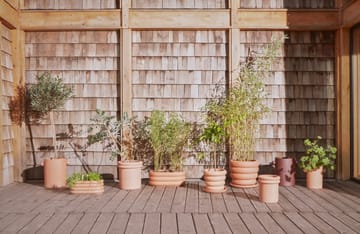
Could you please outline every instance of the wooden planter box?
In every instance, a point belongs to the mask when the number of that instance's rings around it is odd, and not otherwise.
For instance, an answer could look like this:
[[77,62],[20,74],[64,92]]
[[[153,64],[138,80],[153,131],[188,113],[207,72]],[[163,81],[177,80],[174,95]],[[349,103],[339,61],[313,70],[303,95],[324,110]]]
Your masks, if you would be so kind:
[[79,181],[71,188],[70,189],[70,193],[75,194],[100,194],[104,192],[104,181],[102,180],[98,181]]

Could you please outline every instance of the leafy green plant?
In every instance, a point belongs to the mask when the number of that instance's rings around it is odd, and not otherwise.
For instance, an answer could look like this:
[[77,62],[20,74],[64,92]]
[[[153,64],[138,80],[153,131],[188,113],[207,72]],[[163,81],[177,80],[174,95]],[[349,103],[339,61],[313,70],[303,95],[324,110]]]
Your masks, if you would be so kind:
[[100,174],[96,172],[90,172],[88,173],[75,173],[71,175],[71,176],[67,178],[67,184],[69,188],[71,188],[79,181],[100,181],[102,178]]
[[325,148],[322,146],[318,144],[318,141],[322,139],[319,135],[316,139],[312,141],[308,139],[304,139],[304,144],[307,149],[306,150],[305,155],[301,156],[299,163],[299,167],[304,171],[307,172],[315,170],[321,167],[322,166],[331,170],[335,170],[336,158],[336,154],[337,150],[336,147],[329,145]]
[[[104,147],[104,150],[111,150],[111,159],[117,158],[122,161],[130,160],[134,160],[134,143],[133,132],[132,130],[135,122],[135,118],[130,118],[125,112],[121,120],[117,120],[115,116],[108,115],[104,111],[97,109],[95,117],[90,120],[96,125],[89,128],[89,134],[87,138],[88,140],[88,144],[91,145],[97,143],[102,143]],[[96,130],[96,133],[91,133]]]
[[156,171],[163,170],[178,171],[182,170],[183,158],[184,160],[183,154],[184,148],[187,144],[191,132],[191,128],[190,124],[185,121],[178,115],[174,113],[169,114],[169,116],[167,119],[164,112],[156,110],[152,112],[151,116],[147,122],[146,131],[148,139],[153,149],[154,155],[154,170]]
[[53,129],[53,146],[55,155],[55,159],[58,156],[57,153],[56,131],[53,116],[53,110],[57,109],[62,108],[67,100],[73,96],[73,89],[64,84],[61,78],[57,76],[53,76],[51,73],[47,72],[40,75],[36,76],[37,83],[31,85],[28,89],[28,94],[30,111],[37,113],[38,116],[43,117],[49,113],[51,125]]

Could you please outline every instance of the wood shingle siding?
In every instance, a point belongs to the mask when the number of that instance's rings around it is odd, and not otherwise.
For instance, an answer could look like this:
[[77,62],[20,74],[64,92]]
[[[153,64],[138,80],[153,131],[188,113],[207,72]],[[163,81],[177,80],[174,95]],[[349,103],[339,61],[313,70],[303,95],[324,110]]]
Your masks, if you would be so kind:
[[[119,55],[119,34],[115,31],[67,31],[63,32],[27,32],[25,38],[26,74],[26,81],[28,85],[34,83],[36,75],[48,71],[62,78],[63,82],[73,87],[74,93],[74,97],[67,101],[63,109],[56,112],[55,117],[56,128],[57,134],[67,132],[69,125],[73,126],[75,131],[80,132],[74,137],[74,142],[81,144],[86,144],[87,129],[91,126],[91,118],[95,116],[95,110],[98,108],[114,115],[119,114],[119,64],[120,60]],[[39,150],[39,146],[44,146],[51,145],[51,132],[48,119],[44,119],[40,125],[32,125],[34,140],[38,162],[41,162],[44,157],[49,157],[53,153]],[[109,161],[110,152],[102,152],[102,147],[99,145],[89,148],[86,156],[89,164],[94,166],[99,165],[103,165],[100,171],[116,174],[116,161]],[[64,147],[60,150],[62,155],[68,157],[70,165],[76,165],[73,167],[69,167],[70,172],[77,169],[80,164],[66,140],[58,142]],[[31,166],[30,144],[27,148],[27,164]]]
[[132,3],[132,8],[165,8],[163,9],[170,8],[198,8],[202,9],[215,8],[226,8],[227,6],[227,2],[229,1],[223,0],[150,0],[146,1],[140,0],[133,0]]
[[118,7],[117,3],[120,1],[116,0],[43,0],[39,1],[29,0],[24,0],[24,9],[35,9],[54,10],[58,10],[65,9],[63,10],[78,9],[113,9]]
[[240,0],[240,8],[266,8],[264,9],[271,8],[293,8],[312,9],[321,8],[319,9],[335,8],[336,2],[336,0]]

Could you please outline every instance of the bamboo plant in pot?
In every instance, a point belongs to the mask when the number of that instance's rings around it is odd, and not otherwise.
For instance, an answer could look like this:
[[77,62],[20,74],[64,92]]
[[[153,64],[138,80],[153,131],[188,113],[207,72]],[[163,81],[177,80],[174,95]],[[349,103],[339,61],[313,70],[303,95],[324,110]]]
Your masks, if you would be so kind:
[[273,39],[271,43],[264,47],[261,53],[251,52],[245,62],[240,64],[239,71],[237,78],[231,82],[231,86],[228,93],[224,93],[222,100],[217,102],[217,105],[212,105],[210,111],[220,117],[229,139],[230,157],[230,167],[231,185],[235,187],[252,187],[257,186],[257,178],[259,167],[259,163],[254,157],[256,138],[259,128],[259,122],[269,110],[264,101],[268,95],[265,89],[265,80],[269,73],[279,51],[284,38]]
[[120,120],[117,120],[115,116],[108,115],[103,110],[96,110],[96,116],[91,119],[95,125],[95,128],[90,128],[89,132],[95,131],[96,127],[96,132],[92,134],[88,135],[88,143],[89,145],[101,142],[105,147],[111,151],[111,159],[118,158],[119,184],[119,188],[126,190],[133,190],[141,188],[141,181],[142,177],[141,174],[143,163],[141,160],[137,160],[134,153],[134,142],[133,129],[135,122],[135,118],[130,118],[125,112]]
[[146,129],[147,136],[153,151],[153,158],[154,170],[150,170],[149,175],[149,184],[153,186],[179,186],[185,182],[185,172],[183,169],[184,149],[188,142],[191,132],[191,126],[178,115],[171,112],[167,118],[164,112],[156,110],[152,112],[151,117],[147,120]]
[[67,163],[66,159],[59,157],[57,145],[56,127],[54,121],[54,110],[62,108],[68,99],[73,96],[73,92],[72,88],[65,85],[59,77],[51,75],[50,73],[44,73],[36,77],[37,82],[29,87],[28,90],[30,102],[30,111],[38,113],[38,116],[44,117],[49,114],[50,123],[52,135],[52,148],[54,151],[54,157],[44,160],[44,184],[46,188],[61,188],[66,187]]
[[311,141],[310,139],[305,139],[304,142],[306,149],[305,155],[301,156],[299,162],[299,166],[306,174],[306,184],[308,188],[313,189],[322,189],[323,185],[323,174],[325,169],[334,170],[336,162],[336,154],[337,150],[336,147],[329,145],[325,148],[317,143],[322,139],[319,135],[315,140]]

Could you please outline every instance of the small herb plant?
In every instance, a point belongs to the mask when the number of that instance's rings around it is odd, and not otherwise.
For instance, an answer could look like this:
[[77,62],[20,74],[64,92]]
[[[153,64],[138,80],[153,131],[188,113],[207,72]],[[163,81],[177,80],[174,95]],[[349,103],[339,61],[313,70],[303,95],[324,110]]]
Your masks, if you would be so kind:
[[163,170],[176,171],[181,171],[183,167],[183,151],[188,142],[191,132],[191,125],[185,121],[178,115],[174,113],[169,114],[168,119],[164,112],[156,110],[152,112],[151,117],[147,121],[146,125],[146,129],[147,137],[152,147],[154,155],[154,170],[157,171]]
[[303,171],[308,172],[315,170],[321,167],[322,166],[331,170],[335,170],[336,158],[336,154],[337,150],[336,147],[329,145],[325,148],[324,147],[319,145],[318,141],[322,139],[319,135],[316,139],[312,141],[308,139],[304,139],[304,144],[307,149],[305,155],[301,156],[299,163],[299,166]]
[[71,188],[79,181],[100,181],[102,178],[100,174],[96,172],[91,172],[87,173],[75,173],[71,176],[67,178],[67,184],[69,188]]
[[117,120],[115,116],[108,115],[104,111],[97,109],[95,117],[91,119],[95,126],[88,129],[90,133],[96,130],[96,132],[88,135],[87,139],[88,141],[88,146],[97,143],[102,143],[104,146],[104,150],[110,150],[112,154],[111,155],[111,160],[117,158],[122,161],[130,160],[134,160],[134,141],[132,129],[134,124],[134,118],[130,118],[125,112],[121,120]]

